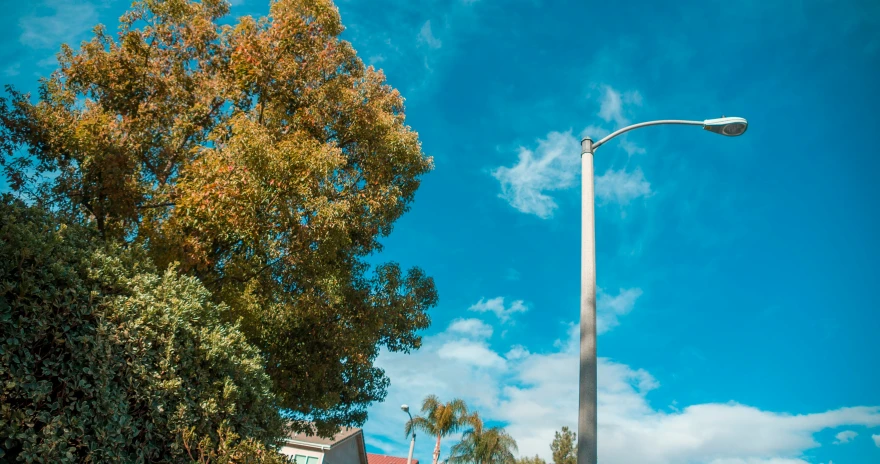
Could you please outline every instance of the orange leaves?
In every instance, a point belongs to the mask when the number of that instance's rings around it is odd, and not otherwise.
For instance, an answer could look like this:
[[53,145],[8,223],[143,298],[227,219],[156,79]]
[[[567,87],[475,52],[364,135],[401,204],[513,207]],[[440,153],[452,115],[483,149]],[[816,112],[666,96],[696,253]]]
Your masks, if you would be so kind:
[[[413,331],[428,323],[424,311],[433,304],[433,284],[423,276],[410,283],[386,282],[391,274],[371,278],[364,258],[380,248],[378,240],[408,208],[422,176],[432,168],[431,159],[422,153],[415,133],[405,125],[403,99],[379,71],[365,68],[349,44],[338,39],[342,27],[336,7],[328,0],[273,0],[270,18],[241,18],[235,27],[220,27],[214,19],[225,8],[220,1],[177,0],[139,3],[124,24],[120,44],[102,36],[69,53],[59,74],[45,82],[39,105],[19,98],[20,107],[10,118],[50,171],[70,159],[54,186],[67,207],[84,208],[98,220],[122,225],[118,234],[145,246],[159,266],[181,261],[181,270],[198,276],[241,317],[248,334],[274,363],[273,374],[279,385],[310,372],[318,386],[299,382],[281,393],[285,408],[331,422],[351,419],[363,403],[382,396],[382,387],[360,389],[351,385],[382,385],[382,379],[367,378],[370,354],[383,344],[406,350],[419,344]],[[362,399],[340,405],[331,414],[320,409],[322,404],[337,404],[341,394]],[[340,367],[340,353],[367,353],[350,357],[350,367]],[[169,204],[167,208],[138,209],[148,199],[148,204]]]

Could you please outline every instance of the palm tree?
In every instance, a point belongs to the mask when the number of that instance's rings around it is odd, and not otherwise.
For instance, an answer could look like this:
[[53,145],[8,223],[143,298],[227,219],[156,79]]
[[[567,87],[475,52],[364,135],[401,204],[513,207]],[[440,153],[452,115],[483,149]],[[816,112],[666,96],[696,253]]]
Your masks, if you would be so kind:
[[429,395],[423,401],[421,410],[423,416],[416,416],[406,423],[405,432],[407,437],[415,430],[420,430],[436,438],[436,443],[434,451],[432,464],[437,464],[439,458],[441,438],[457,431],[468,423],[469,416],[465,402],[457,398],[447,403],[443,404],[436,395]]
[[471,428],[464,433],[461,441],[452,447],[449,461],[453,464],[515,464],[516,460],[513,453],[518,450],[516,442],[502,427],[485,428],[483,422],[476,413],[468,417]]

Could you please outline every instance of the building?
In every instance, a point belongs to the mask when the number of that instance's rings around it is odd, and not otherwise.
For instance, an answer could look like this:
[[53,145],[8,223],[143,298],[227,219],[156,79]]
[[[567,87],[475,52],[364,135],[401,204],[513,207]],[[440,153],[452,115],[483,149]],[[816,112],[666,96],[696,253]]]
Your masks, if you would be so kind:
[[290,456],[291,460],[297,464],[368,464],[367,456],[362,429],[358,428],[344,428],[333,438],[328,439],[302,434],[292,434],[285,441],[280,450],[281,453]]
[[[368,464],[407,464],[407,457],[397,457],[378,454],[371,453],[367,453]],[[413,459],[411,464],[418,464],[419,461],[417,459]]]

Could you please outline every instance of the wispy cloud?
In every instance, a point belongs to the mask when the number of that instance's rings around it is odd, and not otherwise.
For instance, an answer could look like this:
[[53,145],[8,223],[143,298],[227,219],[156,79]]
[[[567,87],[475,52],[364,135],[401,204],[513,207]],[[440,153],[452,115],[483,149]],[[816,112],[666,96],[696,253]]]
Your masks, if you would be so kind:
[[857,432],[848,430],[840,432],[835,435],[836,440],[835,440],[834,444],[845,444],[851,442],[858,434]]
[[496,315],[501,323],[506,323],[510,318],[512,314],[526,312],[528,309],[522,300],[514,300],[509,306],[505,306],[504,301],[504,297],[497,297],[488,300],[482,299],[477,303],[471,306],[468,310],[482,313],[485,312],[491,312]]
[[22,44],[34,48],[56,48],[62,43],[70,43],[97,24],[98,16],[95,5],[87,1],[73,0],[45,0],[44,5],[54,12],[50,14],[41,16],[34,15],[22,17],[19,21],[19,25],[22,31],[19,39]]
[[493,175],[501,184],[502,192],[499,196],[506,200],[517,210],[543,218],[550,218],[557,207],[555,200],[545,192],[570,188],[575,185],[579,175],[580,151],[579,141],[569,132],[550,132],[545,139],[539,140],[537,148],[533,151],[526,148],[520,148],[518,163],[511,167],[499,167],[493,171]]
[[[642,104],[642,95],[637,91],[631,91],[621,92],[608,85],[601,85],[602,93],[598,115],[601,119],[607,123],[613,123],[615,130],[628,125],[632,122],[627,114],[631,112],[633,107],[640,107]],[[643,154],[647,151],[635,143],[628,139],[626,133],[615,139],[620,147],[629,155],[639,154]]]
[[431,26],[431,21],[427,20],[423,25],[420,30],[419,35],[419,40],[427,44],[431,48],[436,49],[441,48],[442,44],[441,40],[435,37],[432,31]]
[[637,91],[633,91],[621,92],[608,85],[601,85],[602,94],[598,116],[606,122],[613,122],[618,128],[630,124],[630,120],[625,114],[631,106],[642,106],[642,95]]
[[[475,323],[464,324],[459,321],[451,324],[447,330],[425,338],[422,349],[412,354],[382,352],[376,362],[392,379],[387,400],[372,407],[365,431],[371,443],[381,443],[388,454],[406,455],[406,443],[400,439],[404,420],[398,408],[401,403],[417,403],[428,393],[435,393],[442,399],[462,397],[486,419],[501,422],[518,442],[520,456],[539,455],[549,460],[549,444],[561,426],[576,427],[578,388],[578,329],[573,323],[554,351],[534,353],[518,343],[504,347],[498,340],[490,342],[487,329],[462,331],[464,325],[480,326]],[[797,415],[763,410],[736,402],[695,404],[671,412],[653,407],[647,399],[649,393],[660,388],[660,384],[649,372],[601,357],[598,364],[599,454],[602,464],[667,464],[688,462],[718,464],[808,464],[802,457],[804,451],[820,446],[814,435],[823,430],[848,426],[880,426],[880,407],[854,407]],[[429,455],[434,443],[417,443],[416,455]],[[444,456],[455,439],[442,442]],[[874,435],[875,442],[880,443],[880,435]]]
[[614,202],[623,205],[627,205],[633,200],[640,197],[649,197],[652,193],[650,184],[645,178],[643,172],[637,168],[630,173],[623,169],[617,171],[610,169],[603,174],[595,178],[595,192],[596,196],[601,202],[606,203]]
[[14,63],[8,66],[7,66],[2,70],[2,74],[7,77],[17,76],[20,72],[20,63]]
[[339,1],[344,14],[347,40],[351,41],[361,56],[366,57],[368,63],[381,67],[387,76],[406,97],[409,106],[433,94],[438,76],[444,76],[463,45],[457,38],[464,32],[478,26],[480,6],[474,2],[439,0],[425,0],[417,3],[399,0],[368,1]]
[[[502,166],[493,170],[492,175],[501,183],[501,197],[517,210],[546,219],[551,217],[558,206],[551,192],[575,187],[580,174],[580,139],[575,137],[571,131],[563,132],[552,131],[543,139],[538,139],[536,149],[520,147],[517,163],[512,166]],[[595,179],[596,196],[605,203],[614,202],[625,205],[636,198],[651,195],[650,185],[639,168],[631,172],[611,169]],[[629,107],[642,105],[642,95],[637,91],[620,92],[604,84],[599,101],[598,117],[606,123],[610,122],[618,126],[627,124],[629,120],[625,115]],[[588,136],[596,141],[612,132],[601,124],[589,125],[579,133],[581,137]],[[621,148],[629,155],[644,153],[644,149],[622,136],[618,141]]]
[[619,293],[613,296],[603,292],[600,292],[597,302],[597,330],[598,334],[605,333],[619,325],[619,317],[627,314],[634,308],[636,301],[643,293],[641,289],[637,288],[620,289]]
[[879,449],[880,447],[880,434],[872,434],[872,438],[875,444]]

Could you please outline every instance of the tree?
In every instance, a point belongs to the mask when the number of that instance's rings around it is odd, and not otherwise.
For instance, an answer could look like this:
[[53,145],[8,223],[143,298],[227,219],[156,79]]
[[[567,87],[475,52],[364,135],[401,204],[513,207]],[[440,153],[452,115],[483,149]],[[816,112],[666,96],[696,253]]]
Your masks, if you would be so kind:
[[208,292],[192,277],[180,276],[172,270],[159,273],[135,251],[100,243],[91,229],[61,223],[40,208],[27,207],[5,194],[0,202],[0,461],[51,463],[88,462],[182,462],[190,460],[272,462],[277,453],[272,447],[283,432],[276,401],[259,352],[249,344],[237,326],[219,320],[227,308],[210,302]]
[[431,436],[436,437],[436,442],[433,454],[432,464],[437,464],[439,457],[441,439],[446,436],[459,430],[470,423],[471,417],[468,413],[467,407],[464,401],[457,398],[442,404],[436,395],[429,395],[423,401],[421,410],[422,416],[417,415],[405,424],[405,433],[407,437],[416,430],[420,430]]
[[563,426],[560,432],[555,432],[554,438],[550,446],[554,464],[576,464],[577,460],[576,451],[576,434],[566,426]]
[[417,134],[406,125],[402,96],[386,84],[383,72],[364,66],[349,43],[338,38],[344,27],[331,0],[276,0],[265,18],[242,17],[232,26],[220,25],[229,5],[225,0],[137,0],[120,21],[118,36],[96,27],[93,38],[75,49],[64,44],[58,58],[60,68],[41,82],[37,101],[8,87],[9,99],[0,99],[0,159],[13,190],[66,215],[69,220],[93,226],[103,239],[143,249],[161,272],[170,268],[199,280],[215,301],[231,308],[222,314],[226,322],[238,322],[248,341],[260,350],[280,405],[298,432],[314,421],[318,433],[327,437],[343,425],[362,425],[369,403],[383,399],[389,383],[383,371],[372,364],[381,348],[403,353],[420,347],[418,331],[429,326],[427,310],[438,302],[433,280],[416,267],[405,272],[393,262],[371,268],[366,258],[382,249],[379,240],[390,233],[394,222],[409,208],[422,175],[431,170],[433,160],[422,153]]
[[516,464],[547,464],[545,460],[536,454],[534,457],[528,457],[528,456],[516,459]]
[[474,413],[466,419],[471,426],[464,434],[460,442],[452,447],[449,460],[454,464],[463,464],[467,463],[480,464],[516,464],[514,453],[518,448],[516,442],[502,427],[485,428],[483,423],[478,414]]

